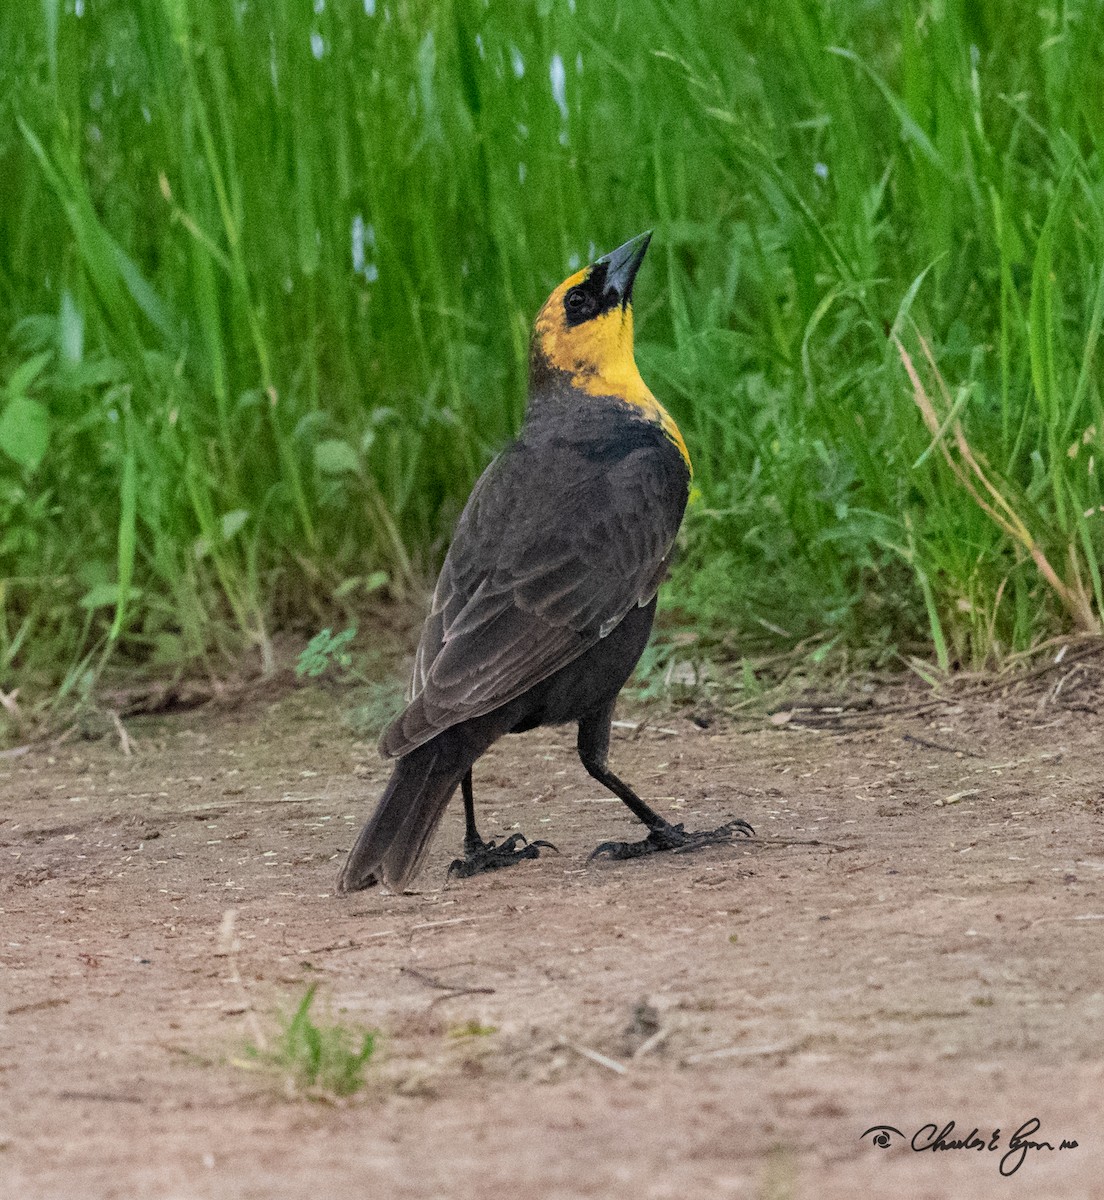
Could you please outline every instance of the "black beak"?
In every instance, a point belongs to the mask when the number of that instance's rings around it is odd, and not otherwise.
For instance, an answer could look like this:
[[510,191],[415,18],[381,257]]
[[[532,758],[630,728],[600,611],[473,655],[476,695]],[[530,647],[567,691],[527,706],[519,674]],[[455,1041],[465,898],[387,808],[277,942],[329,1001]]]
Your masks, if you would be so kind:
[[630,240],[615,250],[597,260],[595,266],[606,266],[605,291],[607,297],[611,291],[615,293],[617,302],[624,306],[630,302],[633,282],[646,252],[652,236],[652,231],[648,231]]

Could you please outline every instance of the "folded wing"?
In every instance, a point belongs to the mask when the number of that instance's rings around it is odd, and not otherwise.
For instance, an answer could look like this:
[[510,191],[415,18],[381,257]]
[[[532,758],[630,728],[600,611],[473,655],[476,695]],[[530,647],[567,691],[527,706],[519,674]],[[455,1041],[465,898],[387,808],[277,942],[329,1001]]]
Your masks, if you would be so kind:
[[517,443],[492,463],[476,486],[462,516],[440,575],[416,656],[410,704],[385,732],[380,748],[390,756],[404,755],[445,729],[507,703],[570,663],[612,630],[634,606],[649,603],[661,581],[687,498],[688,476],[681,459],[659,431],[647,430],[622,444],[605,445],[598,449],[565,442]]

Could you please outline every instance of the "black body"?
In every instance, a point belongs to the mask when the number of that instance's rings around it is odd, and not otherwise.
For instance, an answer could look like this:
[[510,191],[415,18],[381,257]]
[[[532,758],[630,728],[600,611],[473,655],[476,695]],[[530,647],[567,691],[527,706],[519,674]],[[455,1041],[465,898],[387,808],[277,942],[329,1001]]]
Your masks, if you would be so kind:
[[650,633],[658,588],[687,502],[690,476],[681,452],[660,427],[635,406],[614,398],[582,396],[555,373],[534,363],[529,415],[520,437],[491,464],[473,489],[441,572],[416,657],[411,702],[382,736],[381,750],[399,760],[376,811],[363,828],[342,872],[340,888],[353,891],[382,881],[399,890],[416,874],[439,820],[458,785],[465,784],[469,847],[481,844],[474,828],[469,772],[474,762],[502,735],[548,724],[579,723],[579,755],[588,771],[618,795],[652,828],[665,824],[605,767],[615,699],[638,661]]

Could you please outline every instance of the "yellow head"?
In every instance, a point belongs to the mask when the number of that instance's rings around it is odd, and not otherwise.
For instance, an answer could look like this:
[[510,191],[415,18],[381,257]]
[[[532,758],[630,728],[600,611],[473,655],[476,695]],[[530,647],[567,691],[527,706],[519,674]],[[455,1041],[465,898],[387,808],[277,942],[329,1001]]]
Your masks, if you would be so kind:
[[586,395],[611,397],[637,407],[647,419],[659,424],[690,466],[685,444],[673,419],[647,388],[636,366],[633,349],[632,286],[652,236],[650,230],[569,277],[553,291],[535,319],[531,354],[534,380],[548,369],[568,375],[572,388]]

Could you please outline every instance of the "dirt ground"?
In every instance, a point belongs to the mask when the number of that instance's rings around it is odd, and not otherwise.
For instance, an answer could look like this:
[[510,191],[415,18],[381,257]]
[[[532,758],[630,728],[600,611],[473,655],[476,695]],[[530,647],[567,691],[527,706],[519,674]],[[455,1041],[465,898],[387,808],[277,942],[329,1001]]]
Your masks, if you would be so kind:
[[[459,801],[449,811],[415,895],[333,895],[337,867],[384,782],[386,766],[342,724],[342,698],[307,690],[243,709],[128,721],[133,755],[114,737],[0,757],[0,1188],[6,1197],[554,1197],[970,1198],[1104,1197],[1104,780],[1100,675],[1050,673],[1026,696],[986,691],[934,701],[931,693],[893,689],[864,698],[877,707],[700,726],[685,715],[616,731],[612,765],[663,811],[695,828],[743,815],[760,834],[747,844],[617,864],[586,861],[598,841],[634,835],[631,817],[582,773],[568,731],[536,731],[496,746],[475,772],[484,837],[520,830],[555,842],[562,853],[468,881],[445,880],[463,832]],[[267,1037],[316,982],[318,1018],[381,1031],[365,1090],[343,1103],[291,1096],[277,1077],[244,1068],[243,1048],[258,1027]],[[977,1131],[984,1149],[912,1150],[908,1139],[953,1121],[945,1143]],[[1056,1147],[1008,1153],[1016,1128],[1037,1117],[1025,1135]],[[884,1148],[865,1130],[895,1126]]]

